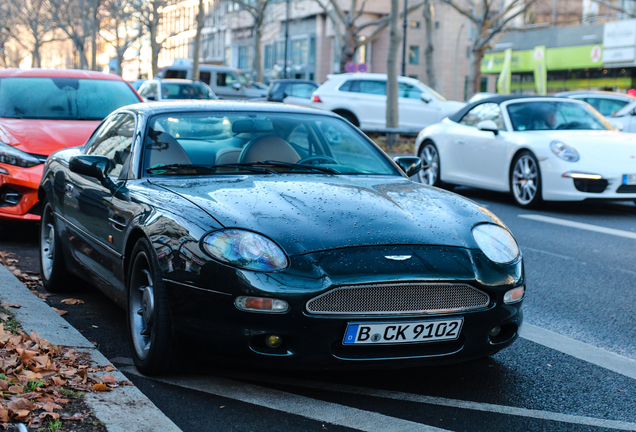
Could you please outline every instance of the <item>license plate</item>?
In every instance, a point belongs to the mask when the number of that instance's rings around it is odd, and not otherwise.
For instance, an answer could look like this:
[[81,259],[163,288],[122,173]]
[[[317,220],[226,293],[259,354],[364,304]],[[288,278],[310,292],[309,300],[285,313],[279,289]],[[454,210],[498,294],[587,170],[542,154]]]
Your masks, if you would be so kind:
[[459,336],[463,322],[463,318],[458,318],[454,319],[433,320],[414,322],[369,323],[349,323],[344,337],[343,344],[348,345],[395,344],[452,340],[456,340]]
[[636,174],[626,174],[624,175],[623,176],[623,185],[636,185]]

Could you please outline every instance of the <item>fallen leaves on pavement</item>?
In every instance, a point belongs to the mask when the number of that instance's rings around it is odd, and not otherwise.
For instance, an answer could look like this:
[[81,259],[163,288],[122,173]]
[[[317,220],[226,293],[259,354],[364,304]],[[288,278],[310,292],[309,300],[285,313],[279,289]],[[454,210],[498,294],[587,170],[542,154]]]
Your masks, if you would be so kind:
[[68,305],[73,305],[84,304],[84,301],[79,299],[71,298],[67,298],[69,299],[65,299],[61,300],[61,303]]
[[18,308],[22,307],[20,305],[11,303],[9,302],[4,302],[0,304],[0,306],[5,307]]
[[126,381],[119,382],[109,372],[114,370],[113,365],[95,366],[86,352],[56,346],[32,332],[28,335],[20,329],[13,333],[5,329],[4,324],[0,322],[0,426],[5,429],[11,428],[10,423],[20,422],[27,423],[29,427],[38,428],[45,426],[45,419],[82,420],[81,414],[63,413],[64,405],[70,402],[65,395],[71,392],[111,391],[117,387],[131,384]]
[[51,307],[51,309],[52,309],[61,316],[62,316],[68,313],[67,311],[55,308],[56,307]]

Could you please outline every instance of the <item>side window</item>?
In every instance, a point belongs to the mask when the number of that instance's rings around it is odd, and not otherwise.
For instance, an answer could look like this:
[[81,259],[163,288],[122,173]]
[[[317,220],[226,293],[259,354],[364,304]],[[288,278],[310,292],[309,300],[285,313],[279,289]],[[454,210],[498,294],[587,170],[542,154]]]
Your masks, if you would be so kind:
[[353,84],[354,80],[348,80],[341,85],[338,90],[340,91],[347,92],[351,92],[352,90],[352,82]]
[[226,83],[226,75],[228,75],[224,72],[217,72],[216,77],[216,85],[219,87],[225,87],[229,84]]
[[292,132],[288,139],[288,141],[296,150],[301,156],[303,158],[310,154],[310,140],[313,141],[310,136],[308,128],[304,125],[300,125]]
[[209,85],[210,84],[211,74],[210,72],[202,71],[199,74],[199,79],[205,83]]
[[105,156],[111,160],[108,175],[118,178],[131,153],[135,128],[135,117],[127,113],[123,113],[113,117],[106,122],[89,145],[86,151],[86,155],[92,155]]
[[300,83],[296,84],[292,84],[287,90],[288,96],[292,96],[297,97],[309,99],[316,87],[310,84],[306,83]]
[[498,104],[494,103],[484,103],[476,106],[463,116],[459,123],[468,126],[476,127],[479,122],[486,120],[493,120],[499,129],[503,129],[504,128],[501,110]]
[[376,95],[386,95],[386,82],[382,81],[361,80],[359,83],[359,92],[362,93]]
[[164,78],[169,78],[186,79],[187,77],[187,71],[183,70],[172,70],[168,69],[165,73]]
[[399,87],[398,92],[400,98],[416,99],[421,100],[421,95],[422,91],[416,87],[409,84],[403,83],[399,83]]

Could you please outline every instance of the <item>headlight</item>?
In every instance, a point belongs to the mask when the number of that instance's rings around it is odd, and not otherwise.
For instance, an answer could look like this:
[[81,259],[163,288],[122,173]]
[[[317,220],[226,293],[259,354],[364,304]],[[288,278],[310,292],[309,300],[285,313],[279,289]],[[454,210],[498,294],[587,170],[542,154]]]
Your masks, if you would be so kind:
[[259,271],[273,271],[286,269],[288,265],[287,257],[281,248],[273,241],[263,236],[250,231],[238,229],[228,229],[207,234],[202,241],[202,249],[212,257],[224,263],[241,268]]
[[516,241],[507,230],[499,226],[491,224],[481,224],[474,227],[472,231],[475,240],[480,248],[489,259],[497,263],[504,264],[514,261],[519,255],[519,250]]
[[0,143],[0,163],[3,163],[16,166],[23,167],[30,167],[43,163],[38,159],[28,154],[3,143]]
[[575,148],[564,143],[560,141],[555,141],[550,142],[550,147],[553,153],[563,160],[570,162],[576,162],[581,158]]

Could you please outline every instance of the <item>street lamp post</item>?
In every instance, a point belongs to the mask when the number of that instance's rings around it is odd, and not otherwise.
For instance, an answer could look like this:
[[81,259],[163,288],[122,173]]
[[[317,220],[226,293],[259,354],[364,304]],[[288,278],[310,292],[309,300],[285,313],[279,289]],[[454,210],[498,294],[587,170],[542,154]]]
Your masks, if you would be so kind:
[[406,46],[407,42],[406,38],[407,26],[407,4],[408,0],[404,0],[403,26],[403,38],[402,63],[401,74],[402,76],[406,76]]

